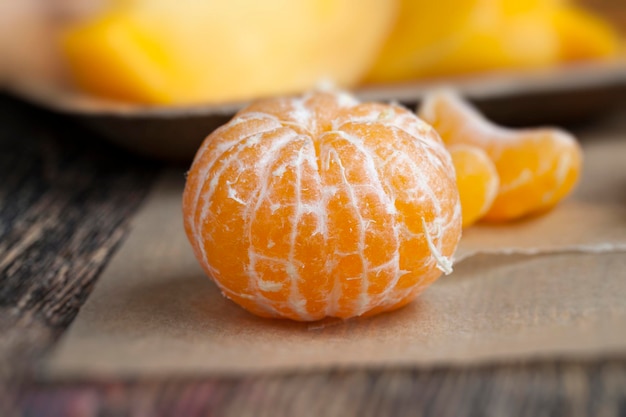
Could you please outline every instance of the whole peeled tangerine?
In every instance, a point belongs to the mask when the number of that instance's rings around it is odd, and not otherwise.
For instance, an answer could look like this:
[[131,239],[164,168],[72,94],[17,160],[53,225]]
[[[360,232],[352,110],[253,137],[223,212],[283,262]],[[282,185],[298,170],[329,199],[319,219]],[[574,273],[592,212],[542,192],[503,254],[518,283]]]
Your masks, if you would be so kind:
[[393,310],[410,302],[444,272],[451,272],[451,259],[461,235],[461,212],[452,161],[437,133],[411,112],[399,106],[374,103],[361,103],[344,93],[312,93],[302,97],[273,99],[257,102],[242,110],[229,122],[208,136],[198,151],[188,175],[183,198],[183,209],[185,229],[197,259],[225,296],[257,315],[311,321],[330,316],[347,318]]

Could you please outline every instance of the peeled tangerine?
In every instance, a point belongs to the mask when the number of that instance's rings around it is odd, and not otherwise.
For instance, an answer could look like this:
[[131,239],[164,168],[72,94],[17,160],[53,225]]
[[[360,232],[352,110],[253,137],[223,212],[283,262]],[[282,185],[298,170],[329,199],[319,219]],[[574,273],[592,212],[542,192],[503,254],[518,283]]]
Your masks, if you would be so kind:
[[461,145],[475,146],[485,151],[495,165],[500,182],[496,198],[483,219],[497,221],[510,220],[545,211],[552,207],[572,190],[580,174],[582,162],[582,152],[576,140],[569,133],[553,128],[521,129],[516,130],[500,127],[491,123],[457,95],[450,91],[441,91],[430,95],[424,101],[419,111],[420,117],[434,127],[448,146]]
[[491,207],[498,193],[499,183],[499,177],[495,165],[483,150],[474,146],[461,144],[448,147],[454,164],[462,211],[462,227],[468,227],[482,218]]
[[397,2],[386,0],[262,0],[199,1],[195,0],[118,0],[110,10],[96,19],[69,29],[62,41],[69,69],[79,88],[93,95],[124,101],[154,104],[179,104],[244,100],[269,95],[307,90],[325,79],[341,86],[356,84],[371,65],[393,23]]
[[313,93],[299,98],[280,98],[257,102],[242,110],[228,123],[211,134],[200,147],[188,175],[183,200],[185,230],[200,263],[226,296],[249,311],[264,317],[281,317],[305,321],[317,320],[329,316],[344,318],[374,314],[398,308],[408,303],[444,272],[451,272],[451,260],[461,234],[461,212],[451,159],[437,133],[408,110],[398,106],[373,103],[360,103],[347,94]]

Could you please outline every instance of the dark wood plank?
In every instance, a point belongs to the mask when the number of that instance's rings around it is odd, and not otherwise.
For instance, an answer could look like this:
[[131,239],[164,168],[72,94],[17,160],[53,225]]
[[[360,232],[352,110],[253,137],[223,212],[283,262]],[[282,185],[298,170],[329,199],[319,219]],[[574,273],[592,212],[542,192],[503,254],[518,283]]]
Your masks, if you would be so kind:
[[618,360],[583,362],[541,362],[453,369],[413,370],[401,369],[336,371],[241,378],[201,379],[172,378],[168,379],[33,386],[18,399],[24,416],[171,416],[330,416],[361,417],[386,415],[401,416],[521,416],[595,416],[616,417],[626,415],[626,362]]
[[66,119],[43,112],[2,95],[0,99],[0,335],[0,375],[29,372],[43,353],[71,321],[90,291],[95,279],[127,232],[129,220],[145,196],[157,172],[157,165],[125,154],[100,141],[97,137]]

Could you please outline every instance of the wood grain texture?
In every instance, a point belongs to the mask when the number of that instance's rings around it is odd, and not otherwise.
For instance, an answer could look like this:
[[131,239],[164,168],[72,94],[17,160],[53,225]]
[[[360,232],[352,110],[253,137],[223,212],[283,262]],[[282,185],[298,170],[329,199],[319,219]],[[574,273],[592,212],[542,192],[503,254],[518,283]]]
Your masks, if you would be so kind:
[[128,232],[130,219],[151,186],[159,166],[128,156],[99,142],[93,135],[63,118],[44,113],[9,98],[0,96],[0,377],[8,378],[0,381],[0,416],[209,416],[214,415],[251,416],[332,415],[349,416],[408,415],[427,416],[626,416],[626,362],[624,358],[569,362],[550,361],[467,368],[349,370],[252,376],[244,378],[194,378],[175,377],[114,381],[41,382],[36,378],[36,365],[71,321],[88,295],[97,277]]
[[338,416],[347,417],[386,416],[545,416],[595,416],[616,417],[626,415],[626,362],[609,360],[577,363],[528,363],[461,369],[407,370],[399,369],[338,371],[231,379],[190,380],[179,378],[164,380],[142,380],[112,383],[69,384],[49,386],[34,386],[18,400],[24,415],[56,417],[69,416],[213,416]]
[[63,118],[52,116],[2,96],[0,103],[0,332],[0,372],[6,376],[16,372],[28,372],[46,349],[68,325],[89,293],[96,277],[128,230],[128,221],[145,196],[156,173],[156,167],[149,163],[125,156],[109,146],[101,144],[97,137]]

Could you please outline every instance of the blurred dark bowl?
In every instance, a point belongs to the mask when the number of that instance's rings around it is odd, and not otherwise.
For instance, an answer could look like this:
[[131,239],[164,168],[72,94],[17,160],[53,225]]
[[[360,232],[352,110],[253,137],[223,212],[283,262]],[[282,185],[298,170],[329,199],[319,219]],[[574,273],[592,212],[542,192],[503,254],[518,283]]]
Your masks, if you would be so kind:
[[[491,119],[502,124],[512,126],[551,125],[565,125],[582,122],[598,117],[626,104],[626,61],[573,65],[543,71],[490,74],[391,85],[365,86],[352,92],[361,99],[387,102],[395,101],[414,109],[427,92],[443,87],[456,89],[472,101]],[[51,111],[67,115],[100,133],[109,140],[129,150],[149,157],[171,161],[189,162],[203,139],[217,127],[227,122],[245,103],[181,107],[150,107],[108,102],[30,85],[28,88],[12,88],[13,93]]]

